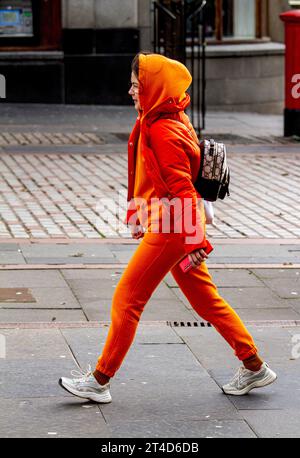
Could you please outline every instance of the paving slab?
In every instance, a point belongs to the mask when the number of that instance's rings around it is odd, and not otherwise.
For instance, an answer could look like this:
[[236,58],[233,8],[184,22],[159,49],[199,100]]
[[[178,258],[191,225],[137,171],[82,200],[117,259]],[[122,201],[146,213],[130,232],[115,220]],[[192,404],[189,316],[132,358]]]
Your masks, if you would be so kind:
[[59,269],[64,279],[69,280],[93,280],[91,279],[100,280],[112,280],[117,281],[120,277],[123,272],[123,269],[115,268],[117,269],[93,269],[91,268],[87,269],[81,268],[76,269]]
[[113,250],[112,252],[119,263],[128,263],[132,257],[135,251],[135,249],[131,250],[127,250],[119,251]]
[[0,436],[4,438],[103,438],[112,437],[107,425],[97,405],[90,403],[82,403],[81,399],[70,396],[59,396],[48,398],[33,398],[23,397],[19,399],[0,399]]
[[260,264],[280,264],[284,265],[285,264],[290,263],[299,264],[299,257],[289,258],[282,256],[275,256],[272,258],[268,256],[262,257],[264,256],[233,257],[235,256],[227,257],[217,257],[213,258],[212,255],[207,261],[208,267],[212,264],[229,264],[227,265],[234,264],[255,264],[259,267]]
[[66,287],[67,285],[61,273],[57,270],[8,270],[10,271],[0,270],[0,288],[9,287]]
[[[111,299],[114,293],[118,283],[120,276],[111,276],[109,282],[101,280],[98,281],[94,279],[85,279],[67,280],[68,284],[76,296],[79,300],[96,299],[94,298],[105,299]],[[174,297],[172,291],[162,282],[154,291],[151,297],[158,299],[168,299],[171,301]]]
[[291,307],[279,308],[280,307],[272,308],[245,308],[233,307],[242,320],[254,321],[267,320],[299,320],[300,314],[296,311]]
[[1,253],[7,251],[18,252],[19,249],[20,251],[20,245],[17,243],[1,243],[0,241],[0,251]]
[[300,277],[293,274],[292,278],[286,278],[279,280],[278,278],[274,279],[265,279],[263,280],[266,286],[271,290],[278,296],[283,299],[296,299],[294,300],[300,299]]
[[[229,257],[236,258],[261,258],[259,257],[268,258],[280,258],[284,257],[289,258],[299,258],[299,252],[290,251],[289,245],[283,245],[275,244],[277,245],[267,244],[250,244],[237,244],[233,246],[231,245],[219,244],[215,244],[213,253],[210,255],[210,259],[215,258],[225,258]],[[298,245],[293,245],[294,249],[300,249],[300,244]]]
[[[228,370],[228,376],[233,375],[236,370],[241,364],[235,355],[233,350],[216,330],[212,327],[199,328],[177,327],[173,330],[189,347],[201,364],[204,367],[209,371],[221,368]],[[292,338],[295,334],[300,334],[298,328],[262,327],[247,325],[247,328],[252,336],[262,358],[268,362],[271,366],[274,364],[283,364],[289,367],[293,367],[297,361],[291,360],[292,356],[292,349],[294,345]]]
[[267,269],[258,268],[250,270],[258,277],[263,280],[266,279],[276,279],[281,281],[284,279],[292,279],[296,280],[299,278],[300,274],[300,269],[296,269],[291,268],[287,269],[280,268],[272,269]]
[[35,361],[37,365],[39,364],[38,360],[45,359],[71,359],[73,364],[73,358],[69,348],[64,338],[59,329],[1,329],[1,323],[0,326],[0,334],[5,337],[6,347],[6,359],[11,361],[12,360],[31,359]]
[[26,257],[26,263],[30,265],[39,264],[59,265],[66,264],[111,264],[114,262],[118,263],[119,262],[116,258],[100,257]]
[[[275,410],[280,409],[286,411],[298,407],[299,402],[299,398],[296,394],[300,389],[300,382],[298,377],[300,366],[300,359],[293,359],[291,353],[292,343],[291,339],[293,334],[297,332],[297,328],[281,328],[256,329],[253,327],[249,328],[253,336],[261,355],[278,375],[278,380],[273,384],[261,390],[253,390],[246,396],[237,397],[233,396],[227,396],[239,411],[244,410]],[[199,329],[200,336],[196,335],[197,330],[193,329],[178,328],[176,331],[183,339],[191,349],[193,353],[220,387],[231,379],[235,371],[240,363],[233,354],[233,352],[216,332],[214,333],[212,329]]]
[[164,277],[163,282],[168,285],[167,286],[171,288],[176,287],[178,287],[178,285],[173,276],[170,272]]
[[[82,428],[81,437],[276,437],[280,427],[280,410],[286,413],[285,431],[292,437],[296,437],[297,431],[291,422],[299,421],[298,407],[299,401],[295,394],[300,389],[299,374],[300,359],[291,359],[292,337],[298,328],[259,328],[252,326],[251,331],[263,355],[278,374],[278,381],[269,387],[251,392],[248,396],[241,397],[225,396],[219,387],[231,378],[239,363],[232,350],[213,328],[174,328],[161,324],[141,324],[138,328],[135,340],[121,367],[111,382],[112,404],[96,406],[104,422],[92,421],[94,427]],[[71,353],[66,351],[69,347],[84,370],[88,363],[95,363],[108,331],[108,326],[101,326],[97,329],[91,328],[21,330],[0,330],[6,337],[8,359],[0,361],[0,372],[6,376],[0,380],[0,409],[7,421],[0,415],[0,436],[5,437],[75,437],[74,432],[80,419],[87,424],[96,414],[95,405],[71,396],[57,385],[57,378],[63,375],[68,376],[71,369],[77,369]],[[275,412],[275,430],[271,428],[271,414]],[[265,418],[265,424],[258,419]],[[18,383],[22,376],[22,386]]]
[[[111,405],[101,406],[104,415],[109,424],[122,420],[128,422],[136,419],[145,420],[151,418],[156,421],[159,417],[178,419],[185,421],[190,420],[205,419],[207,415],[215,418],[238,419],[237,412],[233,409],[231,404],[212,380],[198,363],[188,348],[181,343],[165,344],[152,344],[148,342],[143,344],[135,343],[128,354],[120,369],[112,381],[111,393],[114,401]],[[82,352],[82,346],[79,351],[71,343],[71,348],[83,368],[88,364],[86,352]],[[124,395],[126,399],[126,406],[124,402]],[[178,392],[182,393],[179,397]]]
[[64,288],[56,287],[51,288],[45,287],[40,288],[36,287],[31,287],[29,291],[35,299],[35,302],[14,303],[4,302],[0,302],[0,308],[6,308],[8,309],[18,307],[19,309],[34,308],[42,309],[44,308],[51,309],[55,309],[59,308],[64,309],[81,309],[80,305],[70,289],[67,287]]
[[7,399],[48,397],[57,396],[62,397],[64,394],[62,388],[58,385],[58,381],[61,376],[65,374],[69,374],[72,369],[74,369],[74,364],[72,360],[68,358],[63,359],[59,357],[56,359],[52,358],[48,359],[39,360],[38,363],[34,359],[15,359],[11,360],[5,359],[0,359],[0,371],[1,375],[0,392],[0,399],[5,398]]
[[[234,307],[241,308],[284,308],[286,303],[280,299],[277,294],[270,289],[262,286],[258,287],[237,287],[233,288],[231,287],[227,288],[223,287],[218,288],[219,294],[229,303]],[[287,307],[289,307],[289,303],[287,302]]]
[[74,294],[80,302],[84,301],[97,300],[99,301],[103,299],[107,300],[111,299],[114,293],[116,286],[114,282],[113,277],[109,280],[68,280],[69,286]]
[[[115,253],[124,252],[130,252],[130,251],[134,252],[137,248],[140,243],[141,242],[135,243],[129,243],[131,244],[125,243],[121,244],[122,240],[121,239],[120,243],[114,244],[109,244],[109,242],[106,246],[112,251],[117,252]],[[131,239],[132,242],[134,242],[134,239]]]
[[[98,345],[104,345],[106,337],[108,333],[108,325],[105,326],[99,326],[99,328],[65,329],[61,329],[62,334],[70,346],[77,353],[81,352],[84,354],[91,350],[98,355],[101,350]],[[140,324],[137,329],[136,335],[133,343],[136,345],[147,343],[152,344],[172,344],[176,343],[178,344],[182,343],[181,338],[175,333],[171,327],[164,324],[148,324],[146,325]]]
[[286,410],[282,409],[276,410],[244,410],[240,411],[247,423],[258,437],[269,438],[299,438],[300,424],[300,414],[299,410],[293,409]]
[[7,323],[5,322],[14,323],[50,322],[54,321],[63,322],[86,321],[86,317],[83,312],[83,311],[79,309],[75,310],[69,309],[68,310],[62,309],[13,309],[0,309],[0,323]]
[[[287,303],[281,300],[271,291],[262,287],[256,287],[222,287],[218,288],[219,294],[234,308],[256,309],[265,308],[291,308],[291,304],[287,301]],[[172,292],[184,303],[187,308],[191,310],[193,309],[190,303],[180,288],[172,288]],[[200,297],[198,301],[202,301]]]
[[4,252],[0,252],[0,264],[26,264],[26,261],[22,254],[14,251],[2,251]]
[[[147,303],[141,316],[141,321],[165,321],[174,320],[174,316],[178,320],[189,321],[194,319],[194,317],[183,303],[175,298],[171,300],[163,300],[152,297]],[[111,319],[110,313],[111,307],[111,299],[99,299],[95,301],[80,300],[80,304],[89,320],[94,321],[107,321]]]
[[21,249],[24,257],[27,258],[35,258],[39,257],[44,258],[59,258],[64,257],[73,259],[74,257],[89,258],[89,257],[114,259],[114,257],[110,249],[106,246],[102,244],[78,244],[74,243],[70,244],[63,244],[59,243],[55,244],[49,244],[45,243],[43,244],[38,244],[32,245],[24,244],[20,244]]
[[123,438],[124,437],[134,438],[145,437],[146,432],[146,437],[163,438],[236,438],[253,438],[257,437],[245,421],[188,421],[188,420],[180,422],[165,418],[155,422],[148,420],[144,420],[114,423],[110,428],[113,437]]
[[262,281],[248,269],[233,269],[227,268],[229,269],[209,269],[210,274],[214,283],[219,287],[258,287],[263,286]]

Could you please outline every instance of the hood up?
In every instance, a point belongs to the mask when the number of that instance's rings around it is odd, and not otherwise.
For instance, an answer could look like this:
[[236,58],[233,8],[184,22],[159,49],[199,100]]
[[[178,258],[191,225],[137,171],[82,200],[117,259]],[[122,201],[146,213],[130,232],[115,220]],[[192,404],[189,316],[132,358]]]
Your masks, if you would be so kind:
[[139,99],[142,111],[141,116],[141,120],[150,114],[158,112],[178,111],[186,108],[189,103],[190,99],[186,92],[192,81],[191,75],[187,68],[181,63],[177,61],[158,54],[153,54],[145,55],[141,54],[139,57]]

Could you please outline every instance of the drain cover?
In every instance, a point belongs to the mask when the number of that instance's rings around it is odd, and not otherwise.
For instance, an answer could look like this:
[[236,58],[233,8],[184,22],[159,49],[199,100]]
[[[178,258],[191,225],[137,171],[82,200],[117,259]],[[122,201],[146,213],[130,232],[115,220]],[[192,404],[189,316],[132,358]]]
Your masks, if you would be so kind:
[[179,321],[181,322],[175,321],[171,321],[173,322],[168,321],[167,324],[172,327],[210,327],[212,326],[209,322],[201,321],[187,322]]

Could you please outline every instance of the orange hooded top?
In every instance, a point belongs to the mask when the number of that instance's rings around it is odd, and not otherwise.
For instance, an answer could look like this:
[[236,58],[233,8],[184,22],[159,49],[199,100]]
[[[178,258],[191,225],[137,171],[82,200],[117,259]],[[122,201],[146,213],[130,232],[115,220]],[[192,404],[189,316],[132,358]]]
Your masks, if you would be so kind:
[[[198,138],[184,110],[190,104],[190,98],[186,91],[191,84],[192,78],[188,70],[182,63],[157,54],[143,55],[142,53],[139,57],[139,99],[141,111],[129,139],[128,146],[128,195],[127,199],[129,203],[126,219],[126,224],[140,223],[149,231],[162,231],[162,215],[169,216],[171,232],[180,232],[185,239],[186,252],[190,253],[193,249],[206,247],[205,230],[205,219],[202,199],[197,200],[199,196],[192,183],[196,178],[200,164],[200,151]],[[150,206],[151,199],[157,200],[154,204]],[[170,200],[174,205],[170,206]]]

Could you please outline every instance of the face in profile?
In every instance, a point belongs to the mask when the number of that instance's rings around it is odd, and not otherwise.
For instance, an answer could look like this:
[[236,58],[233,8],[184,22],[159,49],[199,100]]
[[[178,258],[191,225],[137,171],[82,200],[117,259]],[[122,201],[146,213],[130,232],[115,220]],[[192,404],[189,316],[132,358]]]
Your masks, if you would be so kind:
[[132,98],[134,103],[134,106],[137,111],[141,110],[139,99],[139,83],[138,79],[134,73],[132,71],[131,76],[131,85],[128,93],[130,94]]

